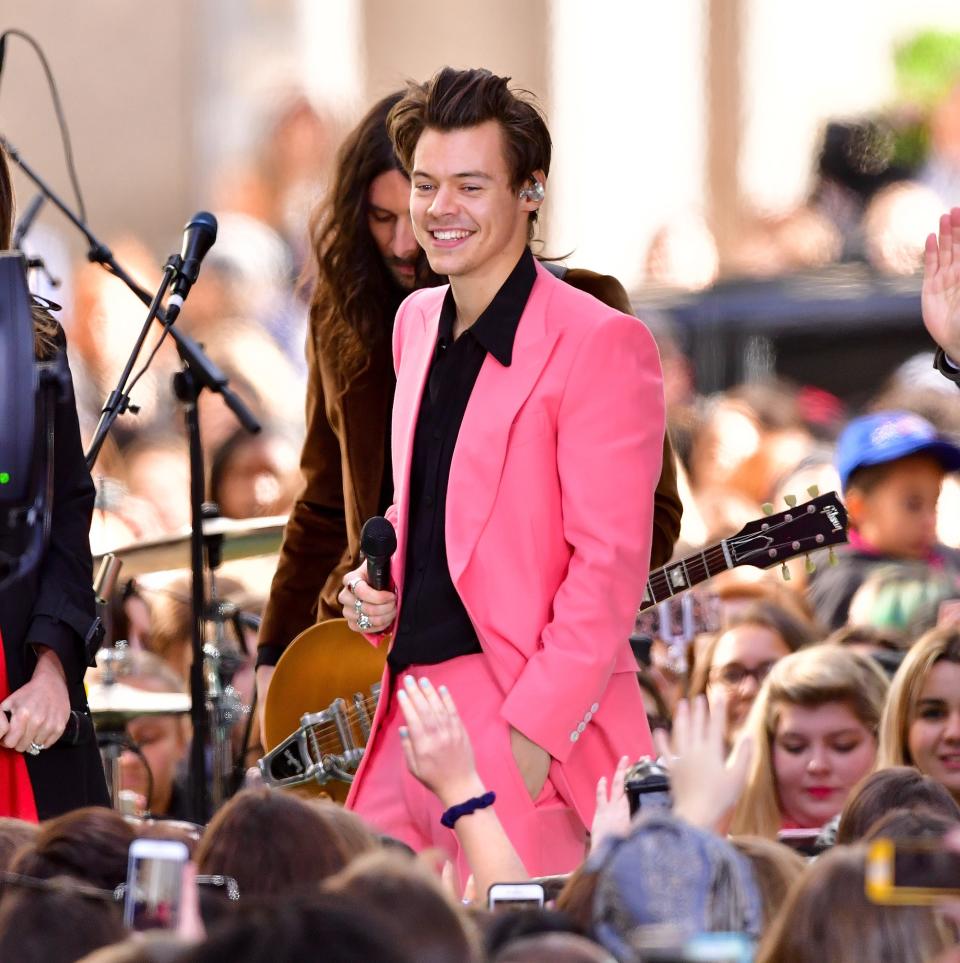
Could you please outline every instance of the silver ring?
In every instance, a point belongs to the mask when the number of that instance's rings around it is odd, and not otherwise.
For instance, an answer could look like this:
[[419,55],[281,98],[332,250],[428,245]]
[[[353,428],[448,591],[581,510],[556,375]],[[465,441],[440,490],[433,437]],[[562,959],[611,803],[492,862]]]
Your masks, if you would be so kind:
[[366,632],[372,627],[372,622],[369,616],[361,613],[357,622],[359,630]]
[[363,609],[362,610],[363,603],[361,599],[357,598],[354,604],[355,611],[359,618],[364,616]]
[[351,593],[356,597],[356,587],[360,582],[364,581],[363,576],[358,576],[348,583],[348,588]]
[[37,755],[44,749],[44,745],[32,741],[28,749],[28,753],[32,755]]

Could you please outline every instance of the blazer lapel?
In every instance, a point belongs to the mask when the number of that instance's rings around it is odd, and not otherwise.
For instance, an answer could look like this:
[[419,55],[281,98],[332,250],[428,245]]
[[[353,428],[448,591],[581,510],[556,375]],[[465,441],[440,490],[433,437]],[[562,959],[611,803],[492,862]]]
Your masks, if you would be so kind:
[[436,344],[439,315],[442,305],[442,298],[435,311],[428,316],[421,312],[418,318],[411,318],[409,323],[414,329],[407,336],[403,349],[404,355],[400,368],[395,395],[392,425],[395,500],[398,520],[397,533],[398,538],[397,557],[400,571],[392,573],[395,583],[399,586],[402,580],[405,557],[407,526],[409,515],[409,484],[416,425],[423,392]]
[[455,585],[466,567],[493,506],[506,456],[511,426],[518,412],[527,399],[549,359],[559,332],[546,329],[546,310],[553,284],[558,283],[538,266],[538,277],[518,326],[511,365],[505,368],[491,354],[486,357],[467,406],[452,459],[448,488],[445,525],[448,563]]

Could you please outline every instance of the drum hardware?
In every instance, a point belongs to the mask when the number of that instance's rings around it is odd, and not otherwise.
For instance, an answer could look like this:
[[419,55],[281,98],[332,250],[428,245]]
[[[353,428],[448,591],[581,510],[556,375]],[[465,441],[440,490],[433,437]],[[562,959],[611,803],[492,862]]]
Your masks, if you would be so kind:
[[257,762],[264,784],[276,788],[289,788],[311,784],[323,787],[332,781],[351,784],[364,753],[364,746],[357,743],[354,727],[359,728],[364,744],[370,735],[372,712],[380,695],[381,685],[378,681],[371,686],[371,695],[366,697],[361,692],[353,695],[351,709],[345,699],[337,698],[324,710],[302,715],[300,727]]
[[[240,520],[220,517],[208,517],[203,519],[203,536],[205,540],[221,537],[221,557],[224,562],[275,554],[279,549],[287,516],[273,516]],[[111,549],[111,553],[123,563],[127,578],[157,572],[187,568],[190,564],[190,531],[171,536],[143,541]],[[95,561],[101,561],[107,555],[95,556]]]

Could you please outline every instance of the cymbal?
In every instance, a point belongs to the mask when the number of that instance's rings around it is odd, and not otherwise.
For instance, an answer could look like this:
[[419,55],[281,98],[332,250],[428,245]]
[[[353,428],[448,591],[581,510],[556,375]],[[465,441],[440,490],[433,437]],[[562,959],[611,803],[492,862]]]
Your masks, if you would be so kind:
[[185,714],[192,708],[189,694],[177,692],[157,692],[138,688],[120,683],[103,684],[95,683],[88,688],[88,701],[95,724],[107,725],[126,722],[131,719],[146,715],[160,715]]
[[[203,529],[205,537],[222,536],[221,557],[224,562],[273,554],[279,550],[282,539],[286,515],[238,520],[224,517],[204,520]],[[123,562],[122,577],[127,578],[162,571],[190,568],[190,529],[176,535],[126,545],[109,550]],[[95,556],[95,565],[99,563],[102,556]]]

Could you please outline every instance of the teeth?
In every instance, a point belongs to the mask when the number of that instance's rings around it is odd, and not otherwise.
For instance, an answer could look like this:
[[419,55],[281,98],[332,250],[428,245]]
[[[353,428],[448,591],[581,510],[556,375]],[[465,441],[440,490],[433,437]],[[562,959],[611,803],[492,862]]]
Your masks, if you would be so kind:
[[447,230],[443,231],[436,231],[432,232],[435,238],[439,240],[452,240],[465,238],[469,236],[471,232],[459,230]]

